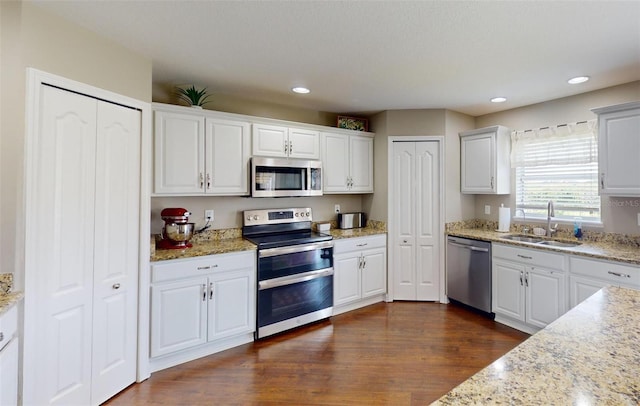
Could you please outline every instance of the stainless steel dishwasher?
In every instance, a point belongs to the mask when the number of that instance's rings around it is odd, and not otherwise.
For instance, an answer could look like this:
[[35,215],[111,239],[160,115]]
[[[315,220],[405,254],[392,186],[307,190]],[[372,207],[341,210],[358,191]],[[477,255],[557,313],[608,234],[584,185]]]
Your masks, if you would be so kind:
[[447,276],[447,296],[453,300],[491,314],[492,288],[491,243],[489,242],[449,236],[447,240],[446,266]]

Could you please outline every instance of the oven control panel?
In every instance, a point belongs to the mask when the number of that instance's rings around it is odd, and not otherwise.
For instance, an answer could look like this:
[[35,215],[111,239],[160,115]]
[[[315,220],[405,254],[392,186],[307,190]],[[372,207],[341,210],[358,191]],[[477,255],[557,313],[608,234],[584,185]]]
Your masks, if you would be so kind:
[[289,208],[287,209],[275,209],[253,210],[248,210],[243,212],[243,222],[244,226],[279,224],[292,223],[306,221],[312,221],[312,213],[311,208]]

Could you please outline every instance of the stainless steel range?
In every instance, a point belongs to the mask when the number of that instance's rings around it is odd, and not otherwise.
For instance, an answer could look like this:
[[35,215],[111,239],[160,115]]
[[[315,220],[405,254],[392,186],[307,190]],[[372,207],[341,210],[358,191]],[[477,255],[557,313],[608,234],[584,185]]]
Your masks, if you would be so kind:
[[258,282],[257,301],[257,321],[256,338],[258,339],[299,326],[330,317],[333,310],[333,236],[315,232],[311,230],[312,213],[310,208],[290,208],[286,209],[252,210],[243,212],[243,237],[257,245],[258,249],[257,278]]

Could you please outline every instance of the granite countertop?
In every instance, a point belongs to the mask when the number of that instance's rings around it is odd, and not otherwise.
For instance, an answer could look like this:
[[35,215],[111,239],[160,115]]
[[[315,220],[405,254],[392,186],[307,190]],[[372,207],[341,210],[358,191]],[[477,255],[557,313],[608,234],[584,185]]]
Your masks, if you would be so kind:
[[251,250],[256,250],[256,245],[242,238],[227,238],[229,239],[207,240],[192,242],[193,246],[190,248],[178,250],[179,249],[172,249],[166,250],[156,249],[150,260],[152,262],[175,259],[191,258],[195,257]]
[[[508,234],[519,234],[516,232],[505,233],[483,229],[465,228],[447,231],[447,235],[481,240],[486,241],[529,248],[560,252],[607,260],[612,260],[636,265],[640,265],[640,249],[634,245],[618,243],[610,241],[581,241],[580,245],[573,247],[555,247],[525,243],[502,239],[502,237]],[[563,241],[561,238],[553,238],[554,240]]]
[[364,228],[346,229],[332,229],[328,232],[333,236],[334,239],[342,239],[349,238],[362,237],[381,234],[386,234],[386,231],[384,229],[369,227]]
[[23,292],[12,292],[8,293],[4,293],[0,294],[0,315],[2,315],[21,300],[24,296]]
[[613,287],[605,287],[555,321],[439,399],[433,405],[529,404],[542,405],[638,405],[640,401],[640,314],[640,290]]

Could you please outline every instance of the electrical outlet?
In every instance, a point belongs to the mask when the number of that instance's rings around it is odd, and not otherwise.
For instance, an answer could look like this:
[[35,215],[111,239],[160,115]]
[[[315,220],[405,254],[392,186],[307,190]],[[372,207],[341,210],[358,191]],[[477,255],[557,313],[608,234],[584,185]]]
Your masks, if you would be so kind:
[[484,208],[485,215],[487,215],[491,214],[491,206],[489,205],[485,205],[485,210]]
[[340,213],[340,206],[339,204],[335,204],[334,207],[335,214],[336,213]]
[[213,221],[214,219],[214,210],[212,209],[208,209],[210,210],[205,210],[205,220],[209,221]]

